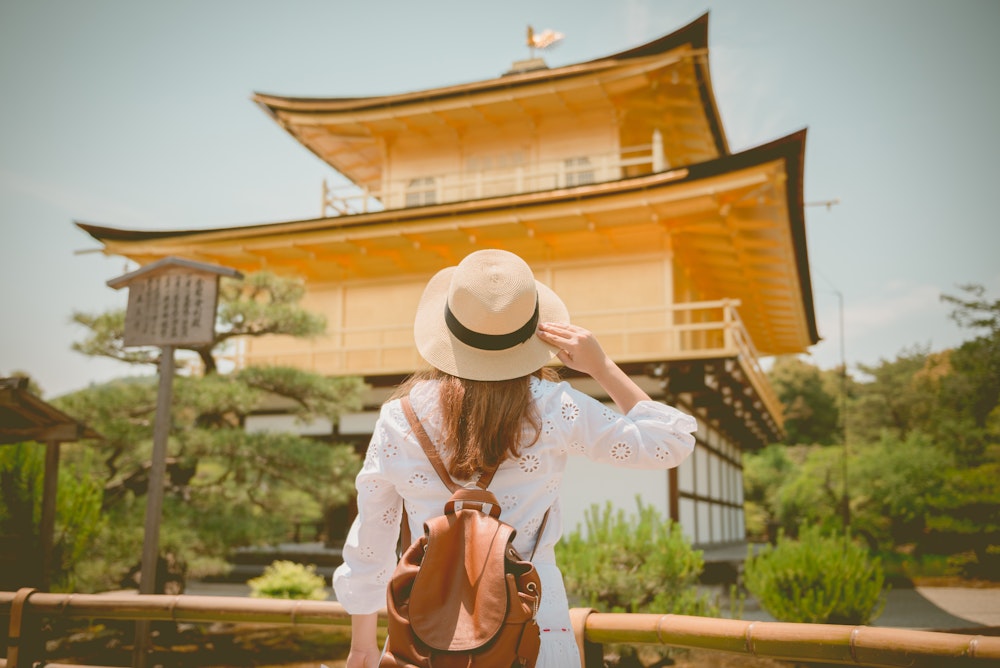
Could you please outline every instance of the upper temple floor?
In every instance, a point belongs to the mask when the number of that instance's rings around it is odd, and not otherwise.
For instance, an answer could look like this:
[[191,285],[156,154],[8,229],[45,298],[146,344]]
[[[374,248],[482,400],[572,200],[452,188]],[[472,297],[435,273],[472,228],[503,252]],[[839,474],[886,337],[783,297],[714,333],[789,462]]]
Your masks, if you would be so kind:
[[539,60],[519,62],[505,75],[485,81],[401,94],[352,98],[306,98],[256,94],[253,99],[302,144],[346,178],[349,183],[324,190],[324,215],[337,215],[465,201],[521,193],[540,192],[645,175],[714,160],[729,153],[714,99],[707,58],[707,15],[673,33],[639,47],[583,63],[550,69]]

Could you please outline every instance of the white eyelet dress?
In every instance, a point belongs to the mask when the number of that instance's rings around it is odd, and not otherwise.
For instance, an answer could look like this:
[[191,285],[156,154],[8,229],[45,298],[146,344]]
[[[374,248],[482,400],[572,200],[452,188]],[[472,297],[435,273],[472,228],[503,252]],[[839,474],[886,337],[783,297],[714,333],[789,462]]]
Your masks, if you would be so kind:
[[[531,392],[543,424],[537,443],[520,449],[520,457],[503,461],[489,487],[502,507],[501,519],[516,528],[515,548],[523,555],[529,555],[538,543],[533,562],[541,577],[542,599],[537,618],[543,634],[537,668],[564,668],[581,665],[570,623],[567,598],[561,574],[555,562],[554,547],[562,535],[559,494],[568,455],[579,455],[614,466],[645,469],[665,469],[677,466],[693,452],[696,419],[670,406],[654,401],[641,401],[624,417],[567,384],[530,378]],[[386,606],[386,587],[396,564],[395,548],[399,535],[400,517],[404,501],[412,537],[422,536],[424,521],[441,514],[450,493],[438,477],[412,432],[398,400],[383,404],[362,469],[357,477],[358,512],[343,549],[344,563],[336,569],[333,580],[336,598],[351,615],[373,613]],[[410,396],[414,408],[435,446],[441,448],[437,382],[427,381],[412,389]],[[546,511],[550,513],[541,537],[537,535]]]

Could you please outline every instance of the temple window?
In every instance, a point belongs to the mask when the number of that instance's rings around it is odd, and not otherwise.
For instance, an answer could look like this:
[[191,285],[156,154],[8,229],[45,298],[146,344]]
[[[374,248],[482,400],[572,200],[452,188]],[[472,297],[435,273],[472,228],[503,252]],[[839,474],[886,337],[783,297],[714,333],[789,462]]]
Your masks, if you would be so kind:
[[431,177],[422,177],[410,180],[407,186],[406,199],[406,206],[408,207],[435,204],[437,201],[435,179]]
[[590,184],[595,183],[594,173],[589,158],[585,157],[568,158],[564,162],[566,182],[566,187]]

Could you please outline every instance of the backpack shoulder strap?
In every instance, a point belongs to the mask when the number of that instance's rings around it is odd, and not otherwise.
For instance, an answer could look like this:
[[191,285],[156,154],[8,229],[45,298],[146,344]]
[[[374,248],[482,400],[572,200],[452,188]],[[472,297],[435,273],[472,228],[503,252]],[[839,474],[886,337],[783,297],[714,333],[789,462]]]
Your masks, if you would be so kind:
[[543,517],[530,555],[527,561],[533,561],[537,550],[539,546],[551,511],[551,506],[545,513]]
[[[449,490],[453,492],[461,488],[451,477],[413,408],[408,395],[401,399],[402,408],[412,429],[427,457],[430,461],[436,473]],[[498,465],[484,469],[476,485],[482,489],[486,489],[495,475]]]
[[425,454],[429,460],[438,476],[452,493],[461,488],[451,477],[413,408],[408,394],[401,399],[401,404],[407,419]]
[[[451,477],[413,408],[408,394],[401,399],[401,404],[407,419],[425,454],[431,463],[437,474],[452,493],[461,488]],[[535,544],[528,561],[533,559],[539,544],[550,514],[551,508],[546,511],[541,522]],[[498,467],[494,466],[484,471],[477,484],[482,489],[486,489],[495,474]],[[404,510],[402,524],[402,549],[409,545],[409,529],[406,517],[404,501]]]

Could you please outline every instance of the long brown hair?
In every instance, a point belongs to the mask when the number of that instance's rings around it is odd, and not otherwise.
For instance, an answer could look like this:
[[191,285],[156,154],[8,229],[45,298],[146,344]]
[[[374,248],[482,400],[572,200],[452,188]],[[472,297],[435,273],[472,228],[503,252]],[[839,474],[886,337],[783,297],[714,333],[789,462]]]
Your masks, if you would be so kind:
[[[545,379],[558,380],[558,373],[550,367],[544,367],[531,375],[503,381],[477,381],[460,378],[435,369],[413,375],[395,391],[393,398],[404,396],[418,383],[427,380],[437,381],[440,387],[439,402],[446,463],[449,473],[456,479],[467,480],[476,473],[499,464],[507,457],[519,457],[521,446],[530,446],[536,442],[541,432],[541,419],[532,400],[529,380],[532,375]],[[524,425],[529,427],[532,434],[527,442],[522,443]]]

